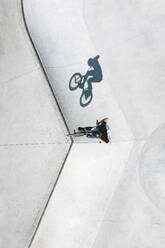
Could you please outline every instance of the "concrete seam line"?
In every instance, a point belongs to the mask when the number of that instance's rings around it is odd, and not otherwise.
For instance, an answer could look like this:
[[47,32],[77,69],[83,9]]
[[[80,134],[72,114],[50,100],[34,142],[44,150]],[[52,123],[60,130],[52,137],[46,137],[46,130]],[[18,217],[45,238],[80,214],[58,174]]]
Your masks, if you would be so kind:
[[70,146],[67,154],[65,158],[62,166],[56,180],[52,189],[49,196],[45,206],[39,219],[38,223],[34,232],[32,235],[32,236],[29,242],[26,242],[30,244],[27,244],[27,248],[30,248],[33,242],[39,228],[42,220],[46,211],[46,210],[48,206],[53,193],[55,189],[57,184],[62,172],[66,161],[68,157],[73,144],[72,142],[71,145],[72,146]]
[[0,147],[4,147],[17,146],[37,146],[40,145],[38,146],[43,145],[51,145],[60,144],[64,144],[61,142],[37,142],[39,143],[35,142],[37,143],[14,143],[4,144],[0,144]]
[[0,84],[0,88],[2,84],[3,85],[11,82],[16,80],[17,79],[24,77],[27,75],[31,74],[39,70],[40,68],[41,67],[36,67],[38,66],[34,67],[34,69],[31,69],[31,70],[17,76],[10,79],[6,81],[1,81]]
[[[36,56],[38,59],[40,65],[42,69],[48,84],[52,94],[54,98],[60,113],[66,128],[69,133],[69,129],[66,122],[63,114],[59,105],[56,97],[54,93],[51,85],[45,70],[43,64],[42,66],[41,60],[39,56],[35,47],[26,23],[26,20],[24,11],[23,0],[19,0],[21,1],[22,19],[23,18],[24,25],[33,48],[35,52]],[[30,241],[27,241],[27,243],[26,247],[30,248],[38,230],[41,223],[43,217],[50,201],[52,195],[54,191],[59,179],[64,167],[64,166],[73,144],[73,140],[70,136],[71,144],[69,148],[66,156],[64,160],[58,175],[56,180],[55,181],[54,185],[51,191],[47,201],[40,217],[37,225],[35,230],[32,234],[30,238]]]

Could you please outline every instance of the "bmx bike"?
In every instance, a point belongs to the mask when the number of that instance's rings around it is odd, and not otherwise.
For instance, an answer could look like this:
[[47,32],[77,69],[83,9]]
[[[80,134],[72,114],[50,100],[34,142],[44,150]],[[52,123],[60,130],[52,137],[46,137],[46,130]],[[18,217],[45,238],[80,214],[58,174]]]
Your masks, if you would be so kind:
[[84,130],[78,131],[74,130],[74,133],[70,133],[66,135],[68,136],[77,137],[85,136],[87,137],[92,136],[97,138],[99,137],[96,137],[96,133],[98,134],[99,131],[101,137],[101,135],[100,131],[97,130],[96,132],[96,128],[97,127],[98,127],[98,123],[98,119],[96,123],[97,126],[96,126],[92,127],[90,130],[87,128],[81,128]]
[[[70,133],[66,135],[69,136],[76,137],[87,136],[88,138],[88,135],[93,135],[94,137],[93,133],[94,134],[91,128],[90,132],[88,129],[88,131],[84,129],[84,131],[78,131],[74,130],[74,133]],[[95,128],[94,126],[93,130]]]
[[92,87],[90,86],[89,88],[89,83],[87,88],[84,87],[86,81],[88,84],[86,73],[85,75],[83,75],[80,73],[76,73],[74,74],[73,74],[69,82],[69,89],[72,91],[77,89],[78,88],[82,89],[82,93],[80,97],[80,104],[82,107],[86,107],[92,100],[93,96],[92,91]]

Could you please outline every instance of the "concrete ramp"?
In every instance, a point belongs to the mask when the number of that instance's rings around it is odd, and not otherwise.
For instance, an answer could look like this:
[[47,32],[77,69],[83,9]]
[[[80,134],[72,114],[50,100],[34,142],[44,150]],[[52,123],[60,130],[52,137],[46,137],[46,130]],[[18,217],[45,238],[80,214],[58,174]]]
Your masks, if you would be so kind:
[[[124,1],[72,0],[65,1],[61,0],[24,0],[23,5],[26,24],[32,41],[50,84],[65,121],[70,131],[80,126],[94,126],[96,121],[108,116],[112,132],[112,144],[100,144],[95,140],[84,138],[75,138],[72,148],[51,198],[30,242],[28,247],[39,248],[101,248],[108,247],[121,248],[125,247],[164,248],[165,244],[164,232],[165,224],[164,208],[165,204],[164,169],[164,155],[165,89],[164,80],[165,76],[164,61],[165,37],[164,33],[165,15],[165,5],[163,1]],[[92,84],[93,99],[86,106],[82,106],[81,98],[82,90],[80,86],[71,91],[69,84],[71,77],[76,73],[85,74],[88,68],[87,59],[100,55],[99,61],[103,74],[102,82]],[[63,129],[62,136],[65,141],[67,130]],[[49,137],[55,137],[51,133]]]
[[[142,1],[136,2],[124,1],[76,1],[72,0],[66,1],[51,0],[47,1],[30,1],[24,0],[24,8],[27,25],[32,39],[58,101],[70,131],[79,126],[87,126],[94,125],[96,120],[105,117],[109,117],[112,131],[112,145],[94,143],[89,139],[75,139],[71,152],[66,162],[66,166],[60,179],[40,226],[32,243],[32,248],[45,247],[76,248],[113,247],[117,248],[130,247],[156,247],[163,248],[165,244],[163,230],[165,226],[165,216],[161,210],[164,205],[165,189],[163,181],[164,167],[158,162],[156,167],[150,171],[148,167],[155,155],[157,161],[164,158],[162,154],[162,144],[154,146],[151,137],[158,141],[161,132],[164,138],[164,131],[160,126],[165,120],[164,110],[165,106],[164,65],[164,37],[165,4],[161,1],[156,2]],[[90,57],[94,57],[100,55],[99,61],[103,72],[103,80],[99,83],[92,83],[93,99],[86,107],[81,105],[80,97],[82,92],[80,88],[69,90],[69,81],[73,74],[78,73],[85,74],[88,68],[87,62]],[[151,192],[150,187],[155,189],[156,198]],[[152,134],[155,130],[160,130],[156,136]],[[154,180],[155,175],[160,179]],[[156,171],[161,169],[162,174]],[[155,204],[156,200],[162,203]],[[155,148],[159,150],[154,153]]]
[[0,247],[7,248],[20,248],[27,247],[35,231],[63,165],[70,146],[70,141],[64,134],[67,130],[57,105],[50,89],[43,71],[26,31],[22,13],[21,1],[2,1],[0,3]]
[[[129,140],[133,138],[133,136],[126,120],[114,96],[112,88],[111,80],[106,71],[106,68],[101,51],[97,50],[94,43],[90,38],[90,34],[84,20],[83,1],[48,1],[47,3],[40,1],[35,1],[32,8],[31,1],[24,1],[24,8],[26,21],[30,34],[51,84],[70,130],[71,131],[79,126],[95,125],[97,119],[101,119],[107,116],[110,118],[110,124],[113,131],[112,136],[113,141],[125,140]],[[79,88],[74,91],[69,90],[69,82],[72,75],[78,72],[84,75],[89,67],[87,62],[90,57],[95,57],[98,53],[100,56],[100,63],[103,73],[103,80],[99,83],[93,83],[93,98],[89,105],[83,108],[80,104],[80,97],[82,93],[82,89]],[[75,141],[82,142],[84,139],[76,139]],[[85,143],[92,141],[85,139]],[[39,28],[38,25],[39,23],[42,23]]]

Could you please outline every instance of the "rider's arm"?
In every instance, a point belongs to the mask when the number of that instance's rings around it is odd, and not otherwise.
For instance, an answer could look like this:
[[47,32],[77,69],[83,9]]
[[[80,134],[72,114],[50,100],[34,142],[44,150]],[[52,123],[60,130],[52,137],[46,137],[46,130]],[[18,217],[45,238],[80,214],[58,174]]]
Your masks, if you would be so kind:
[[101,56],[97,55],[97,56],[93,58],[96,59],[97,59]]
[[107,123],[109,119],[107,118],[102,119],[101,121],[97,122],[97,125],[101,125],[104,121],[105,122]]

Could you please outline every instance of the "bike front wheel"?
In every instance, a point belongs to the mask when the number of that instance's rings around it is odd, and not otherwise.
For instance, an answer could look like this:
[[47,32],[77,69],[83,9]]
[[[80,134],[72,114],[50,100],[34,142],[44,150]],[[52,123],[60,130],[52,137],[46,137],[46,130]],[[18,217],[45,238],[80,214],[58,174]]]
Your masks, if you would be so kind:
[[77,132],[73,133],[67,134],[67,136],[78,137],[84,136],[86,134],[83,132]]
[[83,76],[79,73],[74,73],[76,74],[73,74],[69,82],[69,88],[70,90],[74,90],[78,88],[81,83],[82,79]]

